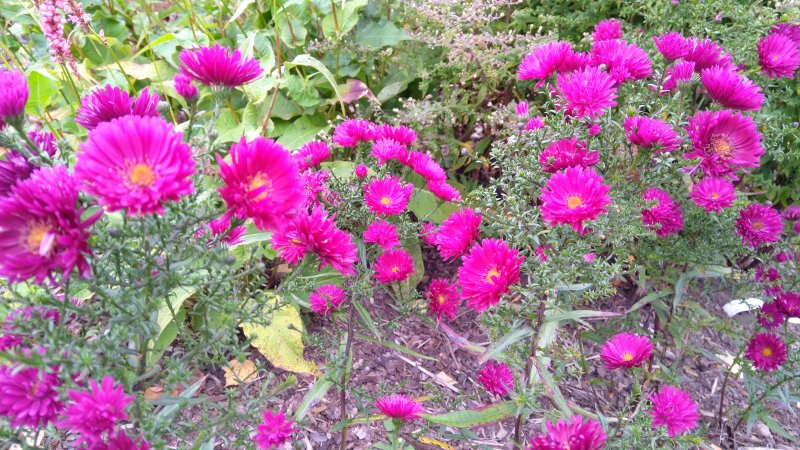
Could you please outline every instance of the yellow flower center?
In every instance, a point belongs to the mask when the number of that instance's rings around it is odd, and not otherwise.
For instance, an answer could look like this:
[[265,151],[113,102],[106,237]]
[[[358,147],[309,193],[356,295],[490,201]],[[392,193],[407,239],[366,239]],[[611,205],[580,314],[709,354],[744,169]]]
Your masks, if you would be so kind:
[[138,163],[132,167],[128,175],[129,183],[142,187],[149,187],[155,180],[155,175],[149,165],[142,163]]
[[493,278],[496,277],[500,276],[500,272],[495,268],[491,268],[487,273],[484,281],[490,284],[493,285],[495,284]]
[[[47,234],[51,232],[51,226],[45,223],[37,222],[31,225],[24,237],[23,246],[31,252],[31,253],[44,255],[49,252],[49,248],[45,249],[41,249],[42,242]],[[43,252],[39,250],[44,250]]]
[[762,222],[758,221],[754,221],[751,226],[752,229],[758,231],[762,230],[764,228],[764,224]]
[[437,302],[440,306],[441,305],[445,304],[446,300],[446,297],[443,295],[439,295],[437,298]]
[[718,155],[723,158],[730,158],[733,152],[733,146],[727,137],[723,136],[716,136],[712,138],[710,145],[710,150],[714,153]]
[[400,270],[398,266],[392,266],[391,269],[390,269],[392,273],[396,273]]
[[263,188],[258,195],[253,201],[259,201],[264,199],[271,193],[272,189],[272,183],[270,179],[263,173],[259,173],[252,178],[249,184],[249,192],[253,192],[262,188]]
[[626,361],[631,361],[634,359],[633,355],[627,352],[625,352],[622,357],[623,360]]
[[711,197],[713,200],[717,200],[721,197],[720,196],[718,193],[714,192],[712,194],[711,192]]
[[567,205],[568,209],[573,210],[582,205],[583,205],[583,201],[580,196],[576,195],[572,195],[567,197]]
[[771,348],[767,347],[766,347],[762,349],[762,352],[761,352],[764,357],[770,357],[773,355],[773,351]]
[[384,206],[388,206],[391,202],[391,200],[387,197],[383,197],[382,199],[381,197],[380,203]]

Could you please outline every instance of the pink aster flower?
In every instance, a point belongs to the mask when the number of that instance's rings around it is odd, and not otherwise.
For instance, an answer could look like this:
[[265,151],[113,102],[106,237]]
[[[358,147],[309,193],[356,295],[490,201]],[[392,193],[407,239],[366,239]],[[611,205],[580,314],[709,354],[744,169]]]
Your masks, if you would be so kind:
[[648,397],[652,402],[652,408],[648,413],[652,418],[652,427],[666,426],[668,433],[671,438],[684,433],[696,427],[700,416],[697,411],[697,406],[690,396],[679,388],[674,386],[664,386],[659,393],[648,395]]
[[369,121],[357,119],[348,119],[337,126],[332,137],[334,143],[342,147],[354,147],[360,142],[366,142],[374,140],[377,136],[377,125]]
[[454,212],[445,220],[441,224],[436,235],[435,242],[441,257],[446,260],[450,260],[466,253],[472,244],[479,236],[479,228],[482,218],[471,209],[464,208]]
[[539,161],[542,167],[542,170],[548,173],[554,173],[566,168],[575,167],[587,167],[595,165],[599,162],[599,152],[595,151],[589,152],[585,149],[587,145],[585,141],[581,141],[576,138],[563,138],[547,146],[539,155]]
[[[57,153],[57,143],[55,137],[52,133],[39,130],[28,130],[28,136],[40,153],[41,151],[52,157]],[[35,153],[36,149],[29,149]]]
[[412,168],[414,172],[424,178],[427,183],[437,183],[444,182],[447,177],[445,170],[427,154],[415,152],[417,153],[413,159]]
[[135,440],[129,437],[123,430],[119,430],[108,438],[108,442],[99,441],[93,442],[87,447],[87,450],[150,450],[150,444],[142,438]]
[[398,394],[393,394],[381,398],[376,401],[374,406],[383,414],[389,418],[405,420],[409,420],[419,418],[425,411],[420,402],[415,401],[406,395]]
[[677,150],[682,142],[677,132],[667,123],[661,120],[640,116],[633,116],[627,118],[624,123],[625,134],[628,140],[633,144],[642,147],[654,147],[658,152],[667,151]]
[[529,450],[549,450],[564,449],[587,450],[602,450],[605,446],[607,437],[600,423],[591,419],[586,419],[584,423],[582,416],[573,415],[568,423],[562,419],[555,424],[548,422],[545,423],[547,433],[533,438],[530,442]]
[[781,78],[785,77],[789,78],[793,78],[793,72],[800,67],[800,46],[790,38],[782,34],[772,33],[761,39],[757,45],[757,51],[761,68],[761,72],[771,79],[774,77]]
[[16,151],[10,150],[5,155],[5,159],[0,161],[0,197],[4,197],[8,195],[12,187],[18,182],[28,178],[36,167],[28,161],[26,157]]
[[246,226],[241,225],[231,228],[230,230],[231,220],[228,215],[224,215],[207,223],[207,228],[199,230],[199,237],[205,236],[207,231],[210,231],[212,236],[216,237],[223,236],[220,241],[232,246],[242,242],[242,237],[247,230]]
[[593,41],[596,43],[599,41],[621,39],[623,35],[622,27],[619,20],[612,18],[600,22],[596,25],[592,34]]
[[92,130],[102,123],[108,122],[114,119],[130,115],[159,117],[157,106],[159,98],[156,94],[150,94],[147,88],[143,89],[136,101],[118,87],[107,85],[105,87],[96,89],[81,99],[81,107],[76,111],[75,121],[88,130]]
[[144,88],[140,93],[138,98],[134,101],[131,114],[137,116],[150,116],[159,117],[158,104],[160,100],[159,96],[155,93],[151,93],[148,88]]
[[679,86],[690,82],[694,73],[695,67],[695,63],[690,61],[678,61],[666,69],[664,76],[664,81],[661,89],[664,93],[674,91]]
[[281,228],[302,201],[302,187],[297,165],[287,150],[273,141],[259,137],[249,143],[243,137],[240,142],[232,145],[229,151],[231,163],[227,163],[217,154],[217,160],[220,172],[220,176],[225,184],[219,191],[226,203],[230,213],[241,219],[251,218],[259,229],[274,230]]
[[771,244],[777,242],[783,232],[784,225],[779,212],[770,206],[758,204],[751,204],[740,211],[740,214],[735,223],[736,231],[742,238],[742,243],[754,248],[764,244]]
[[401,183],[398,178],[388,176],[384,178],[373,180],[365,186],[364,196],[366,204],[372,212],[384,216],[401,214],[406,208],[414,188],[411,184]]
[[22,115],[29,96],[29,90],[27,80],[25,76],[22,72],[15,70],[8,71],[0,68],[0,119],[5,119],[10,121],[16,117]]
[[734,69],[715,66],[711,68],[705,69],[701,72],[701,80],[705,89],[705,93],[715,101],[725,108],[740,110],[760,110],[764,101],[764,97],[759,87],[746,77],[737,73]]
[[531,131],[538,130],[544,128],[545,126],[544,118],[541,116],[534,116],[529,119],[525,125],[525,131]]
[[217,43],[212,47],[199,47],[183,50],[179,56],[181,63],[181,73],[202,84],[214,87],[237,87],[253,81],[259,77],[263,71],[258,62],[252,58],[244,57],[239,50],[231,50],[221,46]]
[[590,136],[595,136],[599,135],[602,131],[602,127],[599,124],[595,123],[593,124],[587,124],[587,134]]
[[325,284],[316,289],[310,296],[309,299],[310,307],[313,312],[327,316],[332,312],[338,309],[345,300],[346,292],[335,284]]
[[421,227],[420,233],[420,237],[424,243],[430,246],[435,246],[437,238],[438,231],[438,227],[434,224],[430,222],[424,222]]
[[670,32],[659,36],[653,36],[653,40],[657,49],[666,60],[673,61],[682,58],[687,55],[690,49],[690,42],[678,32]]
[[56,389],[62,384],[56,373],[46,370],[18,365],[2,365],[0,369],[0,415],[10,420],[9,424],[13,427],[22,426],[37,428],[44,427],[55,420],[63,408],[63,404],[59,400],[59,394]]
[[171,125],[157,117],[126,116],[99,125],[89,133],[87,141],[82,144],[75,167],[75,175],[84,181],[87,192],[99,198],[101,203],[111,211],[126,210],[128,215],[142,215],[163,212],[163,202],[176,201],[194,191],[191,177],[196,171],[190,147],[182,141],[182,133],[176,133]]
[[584,254],[583,259],[587,264],[591,264],[596,258],[596,254],[593,252],[588,253]]
[[602,115],[607,108],[617,105],[615,81],[610,75],[596,67],[589,67],[584,69],[559,75],[557,81],[558,91],[562,97],[566,113],[580,119],[587,116],[594,118]]
[[481,383],[485,390],[491,394],[501,397],[507,397],[510,391],[514,390],[515,382],[513,376],[508,366],[505,364],[491,360],[489,360],[481,366],[477,380]]
[[449,202],[461,202],[462,198],[459,191],[444,181],[438,181],[434,182],[429,182],[425,185],[431,193],[439,199]]
[[462,257],[463,264],[458,271],[458,283],[462,288],[462,297],[468,300],[468,305],[477,311],[481,312],[498,303],[503,295],[507,294],[511,285],[520,281],[520,268],[525,259],[517,250],[511,249],[505,241],[498,239],[484,239],[472,247],[467,255]]
[[403,125],[397,126],[393,126],[386,124],[376,127],[374,131],[375,135],[374,140],[385,139],[390,139],[402,145],[407,146],[412,145],[417,139],[417,135],[415,131]]
[[609,369],[630,368],[640,366],[649,356],[653,348],[651,341],[646,337],[628,333],[621,333],[616,335],[611,339],[606,342],[601,353],[601,358]]
[[723,178],[711,177],[706,177],[695,185],[690,195],[693,202],[699,207],[703,208],[707,212],[715,211],[716,212],[721,212],[721,210],[732,206],[736,197],[735,190],[733,183]]
[[793,41],[800,47],[800,24],[782,23],[778,23],[772,27],[771,32],[784,35],[789,38]]
[[611,203],[608,193],[611,188],[604,184],[602,176],[598,175],[592,168],[574,167],[559,173],[553,174],[542,191],[540,198],[543,203],[541,207],[542,217],[553,226],[559,224],[569,225],[581,234],[585,233],[584,222],[595,219],[601,214],[606,212],[605,206]]
[[545,80],[555,73],[563,73],[570,72],[588,65],[588,57],[583,54],[575,52],[569,43],[561,41],[556,41],[544,44],[536,48],[523,58],[518,71],[518,80],[528,80],[530,79],[541,80],[537,85],[537,87],[541,86]]
[[707,38],[701,39],[693,37],[687,40],[688,51],[682,59],[695,63],[695,71],[699,73],[704,69],[715,66],[728,67],[733,64],[731,55],[725,52],[721,46]]
[[396,227],[384,220],[378,220],[371,223],[366,229],[363,237],[365,243],[375,243],[385,250],[391,249],[400,245],[399,235]]
[[299,171],[303,172],[311,168],[318,168],[321,163],[327,159],[330,155],[331,150],[327,144],[321,141],[316,140],[312,140],[299,148],[293,156],[294,159],[298,166]]
[[266,409],[262,414],[262,422],[257,426],[256,433],[252,438],[260,449],[275,449],[287,442],[291,439],[291,435],[298,430],[293,425],[294,421],[286,418],[284,414],[280,413],[274,413]]
[[540,245],[535,248],[534,253],[542,263],[547,262],[548,258],[548,253],[547,255],[548,250],[551,250],[551,246],[548,246]]
[[783,211],[782,215],[784,219],[791,222],[795,222],[800,220],[800,205],[790,205]]
[[658,237],[665,237],[670,234],[676,234],[683,229],[683,215],[679,204],[672,199],[667,192],[656,188],[649,188],[642,195],[643,199],[649,202],[655,201],[657,202],[654,206],[647,208],[642,211],[642,219],[644,224],[649,228],[655,232]]
[[[777,294],[776,302],[783,314],[790,317],[800,318],[800,294],[793,291],[779,291]],[[779,274],[777,278],[780,278]]]
[[378,166],[382,165],[392,160],[402,161],[407,159],[409,152],[406,146],[392,139],[386,138],[377,139],[373,144],[370,155],[378,159]]
[[768,372],[778,369],[787,360],[787,349],[781,338],[769,333],[757,333],[750,341],[747,346],[745,352],[746,358],[750,360],[756,368]]
[[192,101],[197,99],[198,95],[198,90],[196,86],[192,84],[192,80],[188,76],[184,74],[179,72],[173,77],[174,86],[178,94],[188,101]]
[[520,101],[520,102],[516,104],[515,109],[517,116],[521,118],[527,117],[529,114],[529,103],[526,101]]
[[94,442],[102,439],[113,432],[118,422],[127,419],[126,407],[134,400],[134,396],[126,395],[121,385],[115,385],[115,381],[111,376],[105,375],[99,385],[94,379],[89,382],[90,391],[74,390],[67,391],[71,402],[63,413],[64,418],[56,423],[58,427],[67,429],[71,432],[79,434],[77,443]]
[[785,321],[785,315],[778,302],[770,302],[768,303],[764,303],[758,312],[757,320],[761,326],[768,330],[772,330],[781,326]]
[[719,111],[700,111],[690,118],[686,128],[692,143],[692,151],[683,155],[687,158],[700,158],[700,165],[706,174],[713,176],[733,175],[736,170],[759,167],[760,158],[765,152],[761,144],[761,136],[752,118],[729,110]]
[[79,182],[62,166],[38,169],[27,179],[13,186],[8,197],[0,199],[0,275],[13,282],[32,279],[39,284],[58,271],[65,279],[76,267],[80,276],[88,278],[92,275],[86,256],[91,254],[88,228],[103,214],[99,212],[85,219],[81,218],[85,210],[79,204]]
[[362,164],[357,164],[354,169],[354,173],[359,179],[363,179],[367,176],[368,172],[368,168],[364,165]]
[[629,80],[639,80],[644,79],[650,76],[652,72],[651,63],[645,52],[634,44],[629,44],[623,40],[612,39],[595,42],[590,52],[592,66],[604,66],[609,75],[613,78],[617,85]]
[[430,283],[428,287],[424,293],[424,297],[429,301],[428,307],[430,312],[436,316],[438,320],[442,320],[443,316],[452,321],[456,317],[460,303],[460,296],[457,286],[442,278],[434,278]]
[[377,257],[374,266],[376,280],[383,284],[387,284],[397,281],[404,281],[408,279],[410,275],[415,273],[414,265],[414,261],[411,255],[402,247],[397,249],[389,250]]

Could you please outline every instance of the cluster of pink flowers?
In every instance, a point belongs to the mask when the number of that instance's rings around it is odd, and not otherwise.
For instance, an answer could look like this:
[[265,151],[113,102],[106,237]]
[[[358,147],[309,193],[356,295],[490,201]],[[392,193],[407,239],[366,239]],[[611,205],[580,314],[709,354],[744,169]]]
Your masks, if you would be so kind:
[[106,85],[105,87],[96,89],[81,99],[81,106],[76,113],[75,121],[88,130],[93,130],[102,123],[109,122],[115,119],[131,115],[145,117],[150,116],[159,117],[157,106],[160,99],[157,94],[149,92],[148,88],[143,89],[136,100],[132,99],[126,92],[115,86]]

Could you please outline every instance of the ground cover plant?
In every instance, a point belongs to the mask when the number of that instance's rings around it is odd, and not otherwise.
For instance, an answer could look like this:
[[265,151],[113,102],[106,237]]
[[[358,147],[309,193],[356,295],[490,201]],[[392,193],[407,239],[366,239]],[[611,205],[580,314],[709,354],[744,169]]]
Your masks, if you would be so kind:
[[445,1],[147,1],[13,0],[0,6],[0,435],[3,448],[155,449],[170,448],[585,449],[792,447],[798,444],[800,207],[797,200],[798,77],[800,65],[800,14],[785,5],[671,1],[592,4],[506,0]]

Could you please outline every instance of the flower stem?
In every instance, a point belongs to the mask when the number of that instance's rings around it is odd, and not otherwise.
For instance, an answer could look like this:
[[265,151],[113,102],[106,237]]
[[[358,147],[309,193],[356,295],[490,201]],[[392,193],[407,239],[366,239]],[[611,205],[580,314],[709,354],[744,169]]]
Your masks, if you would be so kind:
[[[346,386],[349,379],[349,366],[348,362],[350,358],[351,347],[352,343],[353,329],[354,305],[352,299],[348,308],[347,337],[344,354],[344,368],[341,379],[340,388],[340,417],[344,422],[346,419]],[[341,431],[341,450],[346,450],[347,444],[347,434],[348,428],[345,424]]]
[[[530,381],[530,375],[532,370],[534,357],[538,348],[538,341],[541,328],[543,323],[546,306],[546,296],[540,302],[537,312],[535,325],[533,323],[533,333],[531,337],[529,355],[523,375],[523,385],[526,390]],[[523,417],[522,412],[517,418],[515,423],[514,440],[519,448],[523,448],[524,444],[521,437],[521,432]]]

